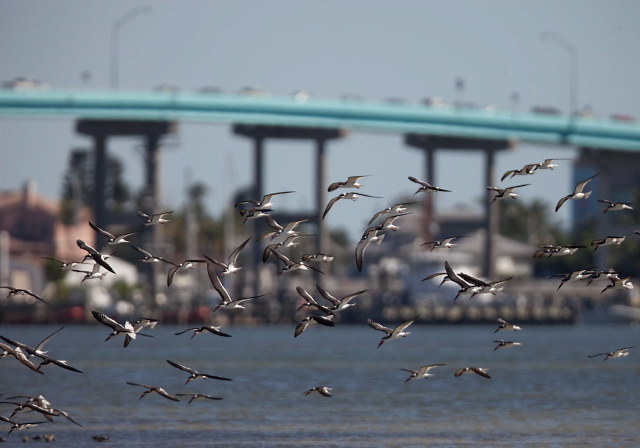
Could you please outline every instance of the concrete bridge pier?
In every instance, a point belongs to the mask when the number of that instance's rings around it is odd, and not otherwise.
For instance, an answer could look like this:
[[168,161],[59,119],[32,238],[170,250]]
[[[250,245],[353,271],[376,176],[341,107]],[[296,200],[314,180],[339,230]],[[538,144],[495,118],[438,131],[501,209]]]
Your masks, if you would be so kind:
[[[143,200],[144,212],[150,214],[158,213],[165,210],[159,210],[160,184],[160,148],[159,144],[162,136],[176,132],[177,126],[176,122],[160,121],[93,120],[84,119],[76,121],[76,132],[90,137],[94,140],[95,162],[94,209],[94,222],[98,227],[106,229],[110,223],[106,207],[106,196],[107,142],[110,137],[143,137],[145,150],[145,191]],[[141,246],[153,254],[157,254],[162,242],[162,230],[157,226],[150,226],[142,234],[142,241]],[[155,263],[151,263],[146,266],[145,274],[150,296],[155,299],[160,289],[156,283],[161,268]],[[104,243],[104,238],[96,234],[95,246],[98,250]]]
[[[264,144],[266,139],[282,139],[309,140],[315,142],[315,197],[316,201],[315,208],[315,215],[310,221],[316,224],[317,231],[316,240],[316,252],[327,252],[327,234],[321,218],[322,212],[326,202],[326,144],[328,140],[337,139],[345,136],[347,131],[340,129],[253,125],[236,124],[232,127],[234,134],[252,139],[254,146],[254,183],[253,194],[256,200],[260,200],[264,194],[269,193],[264,191],[264,154],[265,148]],[[261,257],[261,246],[254,244],[250,265],[255,275],[256,292],[259,288],[259,269]],[[252,230],[254,240],[258,237],[262,224],[254,222]]]
[[[420,134],[405,134],[404,139],[406,145],[423,150],[426,156],[425,181],[439,187],[435,180],[435,165],[434,158],[436,149],[455,150],[481,150],[485,153],[484,174],[485,186],[495,185],[495,153],[500,150],[514,148],[515,142],[508,140],[496,140],[440,136]],[[499,232],[499,218],[497,205],[490,206],[493,194],[490,190],[485,190],[485,225],[486,235],[482,274],[485,278],[494,279],[495,270],[494,237]],[[428,240],[432,238],[431,229],[434,215],[433,210],[433,194],[427,194],[424,203],[424,219],[426,223],[424,237]]]

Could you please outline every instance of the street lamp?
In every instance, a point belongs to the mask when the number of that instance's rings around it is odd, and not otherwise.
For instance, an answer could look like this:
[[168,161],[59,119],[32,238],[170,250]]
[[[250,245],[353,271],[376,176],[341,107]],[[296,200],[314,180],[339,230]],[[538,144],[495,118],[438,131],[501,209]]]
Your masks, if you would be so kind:
[[111,37],[110,42],[111,48],[110,55],[111,59],[110,64],[110,86],[113,90],[118,88],[118,64],[119,60],[118,55],[118,39],[120,30],[122,26],[138,15],[145,13],[151,12],[152,8],[149,6],[138,6],[130,10],[113,23],[111,30]]
[[569,84],[570,96],[569,100],[570,104],[570,109],[569,113],[570,115],[578,111],[578,90],[579,86],[578,71],[578,49],[556,32],[541,32],[540,37],[545,40],[554,41],[568,51],[570,56]]

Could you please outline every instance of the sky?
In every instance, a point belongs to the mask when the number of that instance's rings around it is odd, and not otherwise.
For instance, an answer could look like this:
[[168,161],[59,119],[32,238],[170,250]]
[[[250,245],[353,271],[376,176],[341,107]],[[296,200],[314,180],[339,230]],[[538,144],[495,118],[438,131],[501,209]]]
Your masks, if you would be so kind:
[[[570,106],[570,54],[560,43],[543,39],[541,32],[554,32],[576,48],[578,56],[578,105],[588,105],[602,118],[618,112],[640,117],[640,103],[635,92],[640,74],[637,45],[640,40],[640,1],[541,0],[503,1],[368,0],[176,1],[21,0],[0,0],[0,82],[27,75],[41,79],[53,88],[110,89],[110,36],[116,22],[136,7],[149,6],[148,11],[130,18],[118,31],[119,90],[147,90],[166,83],[188,91],[211,85],[233,93],[247,86],[257,86],[273,95],[287,95],[303,89],[318,97],[337,98],[348,93],[372,102],[394,97],[415,103],[432,96],[525,111],[536,105],[555,106],[567,112]],[[403,194],[413,194],[417,188],[406,177],[426,178],[424,154],[404,145],[399,134],[351,132],[346,138],[328,143],[327,183],[367,174],[360,192],[384,199],[363,198],[354,203],[336,204],[325,220],[331,227],[346,229],[353,239],[359,237],[373,213],[392,204]],[[189,182],[203,182],[208,188],[206,207],[216,217],[230,204],[232,191],[252,185],[252,143],[233,135],[228,124],[181,123],[178,134],[161,150],[162,203],[170,210],[182,205]],[[59,198],[70,149],[91,147],[91,140],[75,134],[72,119],[16,119],[0,117],[0,153],[2,157],[0,190],[18,189],[29,179],[37,182],[39,192],[51,198]],[[314,197],[313,144],[299,141],[267,141],[264,193],[291,190],[298,193],[278,197],[277,208],[312,210]],[[485,189],[480,152],[437,152],[435,184],[453,192],[437,195],[436,210],[446,210],[459,205],[481,211]],[[553,207],[559,198],[573,191],[571,161],[559,161],[560,167],[525,180],[532,186],[520,190],[520,200],[544,199]],[[577,154],[574,148],[520,144],[517,148],[497,154],[496,183],[503,172],[549,158],[572,158]],[[111,139],[108,150],[125,162],[125,178],[134,189],[141,188],[143,178],[142,159],[137,138]],[[556,217],[561,224],[568,224],[570,207],[563,207]],[[456,79],[464,80],[463,91],[456,91]]]

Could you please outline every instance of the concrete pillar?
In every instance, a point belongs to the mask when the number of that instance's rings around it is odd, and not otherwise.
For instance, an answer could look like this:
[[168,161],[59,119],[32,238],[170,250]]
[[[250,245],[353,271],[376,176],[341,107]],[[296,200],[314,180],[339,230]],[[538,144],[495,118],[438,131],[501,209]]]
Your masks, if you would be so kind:
[[[483,276],[488,279],[494,280],[495,268],[495,261],[494,240],[499,230],[499,204],[491,204],[493,192],[485,189],[485,223],[486,235],[484,247]],[[485,177],[485,185],[490,186],[494,185],[495,171],[495,149],[485,149],[485,167],[484,171]]]
[[[94,223],[100,228],[105,229],[107,224],[106,207],[106,146],[107,136],[103,134],[94,135],[94,193]],[[105,238],[97,233],[94,243],[97,250],[107,242]]]
[[[327,253],[327,230],[321,217],[326,203],[327,192],[326,169],[326,162],[325,149],[326,140],[322,139],[316,139],[316,183],[315,187],[316,191],[316,207],[317,213],[315,219],[317,227],[316,244],[316,253]],[[314,271],[316,283],[320,283],[322,274]]]
[[[145,137],[145,195],[144,200],[145,212],[149,214],[159,213],[163,211],[159,209],[160,187],[160,146],[159,148],[160,135],[156,134],[147,134]],[[147,263],[143,272],[149,289],[148,293],[154,300],[161,289],[158,284],[158,280],[161,271],[161,267],[159,263]],[[146,245],[152,254],[156,254],[160,253],[163,238],[162,237],[163,229],[158,224],[147,228],[144,233],[144,240]]]

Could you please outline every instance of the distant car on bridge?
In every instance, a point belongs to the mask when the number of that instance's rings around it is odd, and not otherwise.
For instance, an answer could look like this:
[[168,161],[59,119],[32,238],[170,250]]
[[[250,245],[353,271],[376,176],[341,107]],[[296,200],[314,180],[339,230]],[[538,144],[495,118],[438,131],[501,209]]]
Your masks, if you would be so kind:
[[628,114],[623,114],[615,113],[610,116],[610,119],[614,121],[619,122],[631,123],[636,121],[635,117],[632,116]]
[[17,77],[12,80],[3,82],[1,87],[5,89],[22,90],[36,90],[45,89],[49,88],[49,85],[38,79],[33,77],[27,76],[23,76],[21,77]]
[[561,115],[562,111],[558,108],[553,106],[545,106],[537,105],[539,106],[534,106],[531,108],[531,112],[535,114],[546,115]]
[[449,103],[442,98],[438,97],[428,97],[424,99],[423,99],[422,103],[430,107],[437,108],[447,108],[451,107],[450,103]]

